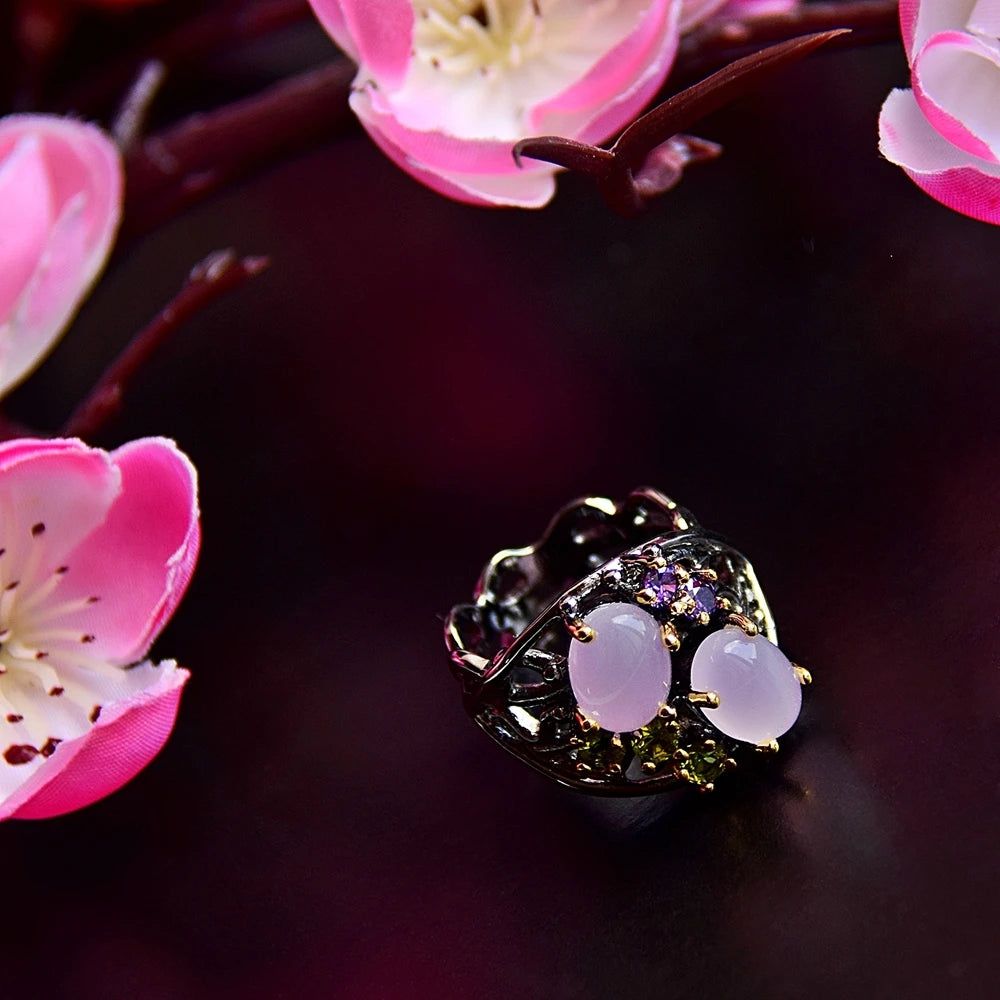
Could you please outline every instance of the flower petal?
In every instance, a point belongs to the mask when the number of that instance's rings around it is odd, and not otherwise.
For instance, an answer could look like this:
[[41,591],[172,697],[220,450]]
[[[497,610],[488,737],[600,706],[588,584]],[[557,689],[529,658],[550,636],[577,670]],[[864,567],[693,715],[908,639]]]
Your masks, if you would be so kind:
[[936,200],[958,212],[983,221],[1000,225],[1000,167],[972,156],[949,143],[932,127],[923,114],[912,91],[898,89],[891,92],[884,105],[880,117],[880,150],[887,159],[903,168],[915,183]]
[[[339,4],[343,27],[354,43],[362,70],[372,74],[383,87],[392,88],[401,83],[406,73],[411,58],[414,17],[414,9],[410,0],[339,0]],[[330,4],[321,0],[310,0],[319,14],[319,7],[330,8]],[[324,14],[331,24],[337,23],[331,9]]]
[[928,121],[946,139],[964,151],[995,163],[1000,163],[1000,49],[964,32],[942,32],[928,40],[914,61],[913,74],[914,93]]
[[60,592],[67,600],[95,595],[101,600],[87,610],[87,625],[94,638],[88,649],[93,655],[124,666],[142,657],[175,609],[188,585],[198,554],[200,536],[196,470],[171,441],[150,438],[129,443],[109,456],[121,476],[122,491],[103,524],[88,535],[66,560],[70,568]]
[[1000,38],[1000,0],[978,0],[967,22],[966,28],[990,38]]
[[[380,125],[384,119],[374,113],[364,91],[352,94],[351,105],[370,137],[391,160],[417,180],[434,191],[464,203],[487,207],[507,207],[540,208],[550,201],[555,191],[554,168],[548,165],[518,171],[514,164],[514,172],[507,174],[460,173],[431,167],[416,160],[381,130]],[[508,155],[513,159],[508,146]]]
[[678,25],[682,9],[681,0],[653,0],[632,32],[595,64],[585,76],[559,94],[534,108],[529,119],[532,132],[576,136],[585,125],[598,117],[607,124],[605,133],[595,138],[583,138],[582,141],[601,141],[626,123],[630,116],[622,114],[626,96],[635,92],[641,80],[655,84],[648,90],[653,91],[659,88],[671,68],[678,41]]
[[465,174],[513,174],[518,171],[512,153],[514,140],[466,139],[436,130],[420,130],[408,127],[398,119],[380,91],[371,87],[365,87],[355,91],[350,98],[350,105],[368,130],[375,129],[409,158],[434,172],[447,171]]
[[680,27],[683,34],[722,10],[727,5],[727,0],[683,0],[683,8],[680,20]]
[[899,14],[904,46],[911,64],[916,55],[930,37],[942,31],[961,30],[966,27],[975,6],[975,0],[900,0]]
[[720,18],[730,18],[734,19],[765,16],[790,12],[800,6],[801,0],[731,0],[717,13]]
[[20,382],[49,352],[101,271],[112,247],[120,219],[123,188],[123,171],[119,152],[111,139],[97,128],[77,121],[48,115],[15,115],[0,119],[0,161],[26,136],[32,136],[38,144],[39,160],[44,169],[52,200],[52,222],[44,248],[6,331],[0,371],[0,394]]
[[6,159],[0,159],[0,328],[9,323],[16,304],[36,267],[48,237],[53,215],[52,196],[37,136],[26,134],[16,142]]
[[90,448],[76,440],[18,441],[0,445],[0,548],[0,577],[5,587],[15,582],[12,576],[20,574],[28,560],[34,557],[37,571],[43,573],[63,563],[70,552],[104,521],[121,489],[121,476],[104,452]]
[[345,21],[343,11],[340,0],[309,0],[315,14],[325,29],[337,45],[351,59],[356,62],[361,61]]
[[[183,688],[190,675],[170,660],[158,666],[147,663],[130,670],[145,684],[127,700],[105,708],[91,730],[77,738],[60,744],[50,758],[32,762],[33,769],[24,782],[0,804],[0,818],[40,819],[63,814],[86,806],[110,794],[128,782],[158,754],[172,731]],[[0,767],[12,767],[1,760]]]
[[641,112],[660,89],[675,60],[680,38],[677,24],[678,8],[676,3],[671,9],[659,43],[659,50],[649,62],[644,72],[631,86],[603,108],[597,116],[580,129],[578,137],[580,141],[592,143],[601,142],[618,132]]

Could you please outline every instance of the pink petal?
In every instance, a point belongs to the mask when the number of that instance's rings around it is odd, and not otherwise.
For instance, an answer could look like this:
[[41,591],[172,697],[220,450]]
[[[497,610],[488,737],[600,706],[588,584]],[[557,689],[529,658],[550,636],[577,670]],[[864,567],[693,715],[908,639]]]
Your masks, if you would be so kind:
[[[529,169],[498,175],[449,172],[430,167],[415,160],[380,129],[383,118],[374,113],[366,91],[358,91],[351,96],[351,105],[362,124],[373,140],[390,159],[422,184],[443,195],[468,204],[487,207],[540,208],[550,201],[555,191],[554,168],[548,165],[534,169]],[[510,145],[507,145],[507,154],[513,164]]]
[[101,600],[88,609],[88,628],[96,637],[90,648],[95,655],[123,666],[143,657],[179,602],[189,582],[198,554],[200,535],[196,470],[171,441],[150,438],[132,442],[112,453],[109,459],[121,474],[122,491],[103,524],[89,535],[65,560],[70,568],[59,595],[67,600],[95,595]]
[[969,34],[958,32],[945,32],[934,36],[923,46],[913,64],[914,93],[928,121],[944,138],[966,152],[995,163],[1000,162],[1000,50]]
[[314,12],[323,26],[343,52],[356,62],[360,62],[356,47],[350,35],[344,16],[340,0],[309,0]]
[[683,8],[680,19],[680,29],[683,34],[709,18],[726,6],[727,0],[683,0]]
[[81,441],[14,441],[0,445],[0,522],[3,526],[2,544],[9,561],[20,561],[30,547],[38,547],[43,568],[52,569],[63,564],[67,556],[105,520],[121,490],[121,475],[104,452],[88,448]]
[[0,160],[0,328],[9,323],[15,306],[37,265],[47,239],[52,220],[52,196],[37,136],[26,134],[19,140],[5,159]]
[[966,26],[973,9],[975,0],[900,0],[899,16],[904,44],[911,65],[916,55],[931,36],[944,31],[963,30]]
[[[362,70],[376,78],[379,86],[391,89],[402,82],[410,62],[413,35],[414,9],[410,0],[338,0],[346,35],[353,41]],[[313,2],[313,8],[326,7],[330,4]],[[326,16],[335,24],[332,11],[327,11]]]
[[718,18],[733,19],[739,19],[765,16],[790,12],[798,7],[804,0],[730,0],[718,13]]
[[[682,7],[678,0],[653,0],[633,31],[594,65],[586,75],[559,94],[534,108],[529,115],[530,131],[537,134],[558,134],[576,137],[585,124],[598,116],[616,122],[620,115],[604,115],[603,110],[609,104],[620,106],[624,95],[635,91],[638,81],[655,80],[657,90],[671,68],[677,44],[678,20]],[[626,122],[628,118],[621,118],[620,126],[613,126],[600,137],[601,141]],[[672,46],[665,45],[665,39],[672,35]]]
[[932,197],[953,210],[985,222],[1000,224],[1000,167],[972,156],[946,141],[930,124],[924,116],[912,91],[898,89],[891,92],[883,106],[880,118],[880,150],[887,159],[903,168],[913,181]]
[[110,252],[120,219],[123,187],[121,156],[112,141],[97,128],[73,120],[44,115],[15,115],[0,119],[0,162],[28,135],[38,146],[37,167],[43,169],[51,200],[51,214],[43,250],[11,316],[0,362],[0,394],[20,382],[48,353],[96,279]]
[[350,105],[367,129],[375,128],[393,145],[422,166],[436,173],[449,172],[468,174],[512,174],[518,171],[511,152],[514,143],[510,140],[466,139],[436,130],[420,130],[408,127],[397,118],[380,89],[365,87],[357,90],[351,95]]
[[[8,386],[17,384],[40,364],[55,346],[61,333],[82,296],[80,276],[86,273],[91,246],[86,221],[86,195],[82,193],[66,204],[47,234],[48,243],[14,313],[4,349],[1,382]],[[57,327],[53,323],[54,317],[60,320]]]
[[154,684],[125,701],[106,707],[91,730],[82,736],[60,744],[55,753],[31,775],[29,779],[0,806],[0,818],[39,819],[60,815],[86,806],[112,793],[132,779],[160,752],[173,728],[183,688],[189,677],[188,672],[167,661],[158,667],[159,674]]
[[1000,38],[1000,0],[979,0],[967,22],[967,29],[991,38]]
[[639,114],[659,91],[675,60],[680,38],[677,23],[678,9],[676,5],[670,10],[667,22],[659,41],[659,49],[649,63],[644,73],[635,81],[630,89],[624,91],[602,109],[597,116],[582,128],[577,137],[580,141],[592,143],[602,142],[619,131]]

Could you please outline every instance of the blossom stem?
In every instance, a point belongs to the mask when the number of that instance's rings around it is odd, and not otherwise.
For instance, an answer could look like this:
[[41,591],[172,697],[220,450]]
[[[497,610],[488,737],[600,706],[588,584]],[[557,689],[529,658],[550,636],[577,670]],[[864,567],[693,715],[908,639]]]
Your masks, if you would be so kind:
[[135,336],[92,388],[67,421],[62,431],[63,435],[92,439],[120,412],[124,396],[131,382],[156,351],[162,347],[186,321],[220,297],[261,273],[268,266],[269,260],[263,257],[239,257],[232,249],[212,253],[196,266],[179,292],[148,325]]
[[251,97],[210,112],[193,115],[137,144],[125,160],[128,179],[125,228],[130,233],[142,232],[172,216],[219,187],[276,158],[296,152],[333,134],[351,119],[347,99],[355,68],[348,60],[343,60],[291,77]]
[[730,18],[715,18],[698,27],[682,39],[674,72],[671,77],[671,85],[697,78],[763,45],[779,42],[804,34],[844,28],[851,29],[851,33],[833,43],[844,48],[899,40],[898,0],[826,0],[821,2],[803,4],[790,11],[744,19]]
[[143,65],[120,108],[112,125],[112,135],[122,152],[126,153],[135,146],[143,132],[150,108],[165,79],[166,69],[163,63],[157,60],[151,60]]
[[697,149],[700,141],[680,134],[691,125],[722,107],[790,64],[847,33],[846,28],[807,35],[774,44],[729,63],[706,78],[667,99],[629,125],[610,149],[590,146],[559,136],[542,136],[522,140],[513,147],[514,160],[520,165],[523,156],[548,162],[589,175],[597,184],[610,207],[626,217],[643,211],[649,201],[674,185],[678,178],[678,167],[662,170],[662,164],[648,162],[656,149],[662,152],[671,141],[682,143],[681,162],[696,162],[717,156],[718,147]]

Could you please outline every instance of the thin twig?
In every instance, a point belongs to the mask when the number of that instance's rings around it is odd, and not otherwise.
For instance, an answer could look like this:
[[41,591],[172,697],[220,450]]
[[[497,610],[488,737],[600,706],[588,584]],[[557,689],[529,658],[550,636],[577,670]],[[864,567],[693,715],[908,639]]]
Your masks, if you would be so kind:
[[135,146],[144,130],[150,108],[166,77],[166,67],[161,61],[151,60],[143,65],[127,94],[112,125],[112,134],[117,144],[123,153],[127,153]]
[[899,40],[898,0],[826,0],[826,2],[805,3],[787,12],[744,19],[714,18],[692,31],[682,39],[675,68],[670,81],[674,87],[700,77],[760,47],[801,35],[843,28],[851,28],[851,34],[832,44],[852,48],[864,45]]
[[330,137],[351,118],[346,98],[356,69],[348,60],[342,60],[288,79],[256,95],[211,112],[193,115],[139,143],[126,160],[128,180],[125,226],[130,233],[145,231],[230,181],[237,179],[256,167]]
[[192,270],[185,284],[172,301],[154,318],[150,324],[136,335],[101,377],[69,418],[62,431],[63,435],[91,439],[103,429],[120,411],[125,393],[135,376],[186,321],[219,298],[262,272],[270,262],[264,257],[238,257],[232,249],[212,253]]
[[[523,157],[549,162],[592,176],[611,208],[624,215],[633,215],[643,210],[651,198],[663,193],[676,183],[685,164],[712,158],[719,153],[713,143],[699,149],[699,141],[680,134],[699,120],[724,106],[784,68],[847,32],[841,29],[804,36],[776,44],[732,62],[700,82],[667,99],[628,126],[610,149],[603,149],[558,136],[544,136],[522,140],[513,147],[514,160],[520,165]],[[655,150],[661,155],[645,168]]]

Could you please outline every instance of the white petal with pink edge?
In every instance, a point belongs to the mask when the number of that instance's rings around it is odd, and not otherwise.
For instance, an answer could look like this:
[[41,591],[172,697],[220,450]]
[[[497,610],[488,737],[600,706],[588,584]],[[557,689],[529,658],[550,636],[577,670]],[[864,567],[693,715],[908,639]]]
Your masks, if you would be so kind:
[[548,164],[507,174],[465,173],[427,167],[405,151],[380,129],[378,116],[372,114],[370,103],[363,92],[356,92],[351,99],[352,106],[371,138],[392,161],[432,190],[458,201],[483,207],[510,207],[533,209],[542,207],[550,201],[555,191],[554,175],[557,170]]
[[930,37],[943,31],[964,30],[967,26],[976,4],[976,0],[901,0],[899,13],[904,45],[911,62]]
[[1000,47],[963,32],[943,32],[930,38],[920,51],[913,64],[914,93],[928,121],[944,138],[964,151],[1000,164]]
[[918,186],[947,207],[981,221],[1000,224],[1000,166],[973,156],[948,142],[933,128],[924,115],[912,91],[898,89],[891,92],[883,106],[879,122],[880,150],[887,159],[903,168]]
[[[113,793],[137,775],[160,752],[173,729],[183,689],[190,675],[171,660],[159,664],[143,663],[122,674],[124,679],[119,688],[119,696],[95,716],[95,721],[74,737],[45,744],[37,753],[32,743],[7,743],[20,749],[20,765],[0,760],[0,818],[43,819],[80,809]],[[32,738],[23,733],[23,723],[13,724],[0,720],[0,734],[7,739]]]
[[679,40],[679,24],[682,7],[680,0],[660,0],[652,4],[630,34],[604,56],[583,78],[561,93],[536,107],[529,116],[528,127],[532,133],[567,135],[592,143],[603,141],[629,123],[635,110],[642,107],[662,85],[673,63]]

